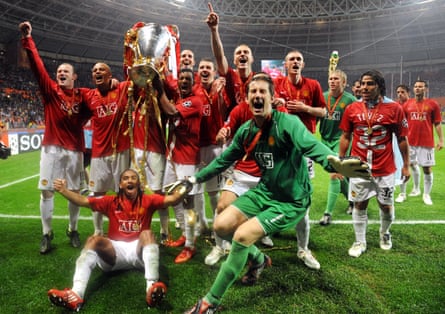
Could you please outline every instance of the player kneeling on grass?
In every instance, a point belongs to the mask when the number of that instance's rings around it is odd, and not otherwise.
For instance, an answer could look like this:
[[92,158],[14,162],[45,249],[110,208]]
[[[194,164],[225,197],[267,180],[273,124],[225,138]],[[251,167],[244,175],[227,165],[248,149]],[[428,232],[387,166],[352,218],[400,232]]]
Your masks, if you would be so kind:
[[[253,76],[247,88],[247,95],[249,107],[254,117],[241,126],[237,131],[231,143],[223,153],[189,179],[192,184],[204,182],[226,169],[236,161],[251,156],[261,169],[262,175],[259,184],[240,196],[219,215],[217,215],[213,226],[216,233],[224,239],[233,241],[227,261],[223,262],[214,283],[206,295],[196,303],[194,307],[185,313],[191,314],[212,313],[216,312],[226,292],[239,276],[248,261],[249,269],[240,281],[245,285],[254,285],[258,280],[260,275],[265,268],[271,266],[271,258],[260,251],[254,243],[267,234],[273,234],[293,227],[304,218],[310,205],[312,189],[305,157],[309,157],[328,171],[333,172],[337,171],[347,176],[370,176],[366,166],[359,159],[343,161],[334,156],[332,151],[312,135],[297,117],[273,110],[272,105],[274,91],[272,79],[262,72]],[[351,168],[358,170],[347,173]]]
[[166,285],[159,281],[159,248],[151,228],[152,216],[155,210],[179,203],[188,192],[184,189],[180,191],[176,190],[170,195],[165,196],[156,194],[148,195],[144,194],[138,174],[135,170],[127,169],[120,175],[119,191],[117,195],[108,195],[100,197],[86,197],[75,193],[67,189],[65,179],[55,179],[53,188],[70,201],[80,206],[90,208],[105,215],[109,218],[109,224],[108,237],[100,236],[91,236],[86,242],[85,246],[76,262],[76,267],[73,279],[73,287],[62,290],[52,289],[48,291],[48,296],[51,302],[58,306],[77,311],[82,307],[85,290],[92,271],[96,265],[106,272],[131,269],[145,269],[145,277],[147,282],[146,301],[149,307],[156,306],[165,296],[167,289]]

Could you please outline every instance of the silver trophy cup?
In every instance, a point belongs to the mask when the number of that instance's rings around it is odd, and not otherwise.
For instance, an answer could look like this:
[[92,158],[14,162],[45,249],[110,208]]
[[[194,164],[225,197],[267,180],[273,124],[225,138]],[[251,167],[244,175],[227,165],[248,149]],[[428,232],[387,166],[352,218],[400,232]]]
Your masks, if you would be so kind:
[[131,80],[138,86],[143,88],[156,77],[159,76],[159,68],[163,63],[163,59],[167,48],[168,48],[171,35],[165,26],[153,23],[149,23],[137,30],[137,36],[130,46],[134,53],[134,60],[129,72]]

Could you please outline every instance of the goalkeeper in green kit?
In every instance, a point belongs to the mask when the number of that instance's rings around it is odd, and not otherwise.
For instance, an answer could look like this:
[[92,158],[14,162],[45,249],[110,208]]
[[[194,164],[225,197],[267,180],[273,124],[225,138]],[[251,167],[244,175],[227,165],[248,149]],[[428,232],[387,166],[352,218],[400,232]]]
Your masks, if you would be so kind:
[[[263,173],[257,186],[239,197],[216,218],[213,225],[215,232],[223,238],[232,241],[232,248],[226,261],[222,264],[218,274],[209,292],[185,313],[212,313],[216,312],[224,294],[239,276],[248,261],[249,269],[241,280],[244,285],[252,285],[256,283],[262,271],[272,264],[271,258],[260,251],[253,243],[265,236],[294,227],[305,215],[310,205],[312,189],[305,158],[307,157],[320,164],[327,172],[341,172],[345,175],[354,176],[367,176],[366,165],[357,160],[350,162],[343,162],[331,155],[337,155],[310,133],[298,117],[272,110],[274,89],[272,79],[264,73],[255,74],[247,87],[247,100],[254,117],[241,126],[236,133],[230,146],[216,159],[189,179],[192,184],[203,182],[223,171],[237,161],[248,156],[253,157]],[[335,168],[328,162],[328,155]]]

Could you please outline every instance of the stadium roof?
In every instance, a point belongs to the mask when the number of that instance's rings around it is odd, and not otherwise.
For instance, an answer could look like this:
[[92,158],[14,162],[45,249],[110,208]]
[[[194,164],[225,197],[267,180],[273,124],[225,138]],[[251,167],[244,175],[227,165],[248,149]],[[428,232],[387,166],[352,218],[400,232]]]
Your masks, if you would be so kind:
[[[226,54],[231,62],[233,49],[241,43],[246,43],[252,48],[256,61],[263,59],[283,59],[288,50],[297,49],[303,52],[308,69],[326,70],[331,51],[338,50],[340,55],[340,66],[345,69],[354,70],[367,69],[371,66],[378,68],[396,68],[401,65],[434,68],[438,66],[445,69],[445,0],[330,0],[319,1],[311,0],[285,1],[279,0],[226,0],[213,2],[214,9],[220,16],[220,31]],[[175,24],[179,27],[182,47],[193,50],[197,58],[211,56],[209,31],[205,21],[209,8],[206,0],[166,0],[162,1],[148,0],[39,0],[0,0],[0,43],[7,47],[11,46],[19,40],[18,23],[25,20],[32,21],[33,35],[40,50],[57,55],[77,56],[81,58],[122,63],[123,35],[137,21],[158,23],[163,25]]]

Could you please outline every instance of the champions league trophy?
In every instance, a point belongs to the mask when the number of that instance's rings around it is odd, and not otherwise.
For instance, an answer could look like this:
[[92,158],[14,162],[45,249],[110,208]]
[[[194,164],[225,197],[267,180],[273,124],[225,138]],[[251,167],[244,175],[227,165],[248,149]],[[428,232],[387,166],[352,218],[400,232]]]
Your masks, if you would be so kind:
[[176,54],[180,52],[176,50],[176,44],[179,37],[179,32],[177,27],[171,25],[167,26],[163,26],[153,23],[142,23],[140,22],[127,31],[125,38],[125,62],[128,68],[130,79],[139,87],[144,88],[152,82],[154,78],[162,76],[162,73],[167,65],[172,72],[176,74],[176,60],[168,60],[172,57],[176,58]]
[[338,64],[339,59],[339,55],[338,51],[334,50],[335,51],[332,51],[329,61],[329,75],[330,75],[335,71]]
[[[157,93],[153,86],[154,79],[165,79],[165,72],[169,71],[175,79],[177,76],[177,65],[179,62],[180,45],[179,47],[179,28],[175,25],[169,25],[165,26],[154,23],[149,23],[139,22],[126,32],[124,39],[124,70],[130,82],[128,90],[128,110],[140,110],[140,114],[139,121],[133,121],[133,114],[128,114],[129,122],[129,128],[131,148],[131,159],[138,171],[141,179],[142,187],[146,185],[145,171],[146,150],[148,139],[148,134],[147,130],[151,127],[157,127],[149,125],[149,113],[154,114],[159,128],[163,129],[161,118],[161,112],[158,104]],[[133,127],[138,124],[145,128],[144,151],[144,155],[139,164],[136,164],[134,154]],[[135,95],[138,100],[135,105]]]

